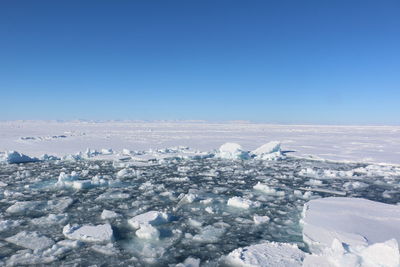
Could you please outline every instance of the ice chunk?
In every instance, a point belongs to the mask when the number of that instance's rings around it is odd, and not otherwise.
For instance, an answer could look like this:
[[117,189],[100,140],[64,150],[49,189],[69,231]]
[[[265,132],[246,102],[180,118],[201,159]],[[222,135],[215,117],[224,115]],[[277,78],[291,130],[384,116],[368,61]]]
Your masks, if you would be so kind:
[[260,202],[256,201],[252,201],[248,199],[240,197],[233,197],[228,199],[227,205],[230,206],[238,208],[246,209],[259,207],[261,204]]
[[136,234],[139,238],[144,239],[158,239],[160,234],[158,230],[154,227],[151,225],[147,223],[142,223],[141,225],[140,223],[140,227],[136,232]]
[[29,211],[33,211],[39,209],[39,207],[45,203],[46,202],[40,201],[17,201],[17,202],[13,204],[13,205],[6,209],[6,212],[13,214],[20,214],[25,213]]
[[252,151],[252,154],[257,155],[268,154],[276,152],[280,152],[282,150],[280,149],[281,143],[278,141],[272,141],[263,145]]
[[33,250],[42,250],[51,246],[54,244],[54,241],[47,237],[43,236],[36,232],[32,232],[22,231],[15,235],[7,238],[5,240],[16,245]]
[[263,216],[255,215],[253,216],[253,220],[256,225],[260,224],[264,224],[269,222],[270,220],[271,219],[267,216]]
[[193,240],[198,242],[205,243],[216,243],[220,241],[220,239],[225,232],[226,231],[224,227],[217,227],[210,225],[207,226],[201,229],[201,232],[193,237]]
[[326,247],[330,247],[334,239],[353,247],[360,246],[367,246],[376,243],[384,242],[393,238],[399,242],[400,238],[400,206],[386,204],[358,198],[330,197],[308,201],[304,206],[302,224],[303,222],[303,238],[308,244],[311,251],[317,253],[321,251]]
[[281,196],[281,197],[285,196],[285,192],[283,191],[278,191],[275,189],[270,187],[270,186],[263,184],[259,182],[254,186],[253,185],[253,189],[257,190],[269,195],[274,195]]
[[295,244],[284,243],[270,242],[265,243],[259,244],[237,249],[233,251],[227,256],[222,260],[229,266],[236,266],[251,267],[266,266],[283,267],[302,266],[302,262],[306,254],[298,248]]
[[99,253],[110,256],[118,254],[119,252],[114,246],[112,243],[109,243],[105,245],[94,245],[90,248],[93,248],[91,249]]
[[15,163],[22,163],[35,162],[39,161],[39,159],[34,157],[30,157],[16,151],[7,151],[0,159],[0,163],[1,161],[12,164]]
[[368,187],[369,185],[365,183],[357,181],[353,182],[347,182],[343,184],[343,187],[347,190],[353,190],[362,189]]
[[20,225],[21,222],[20,221],[6,220],[0,220],[0,232],[8,230],[11,228],[15,227]]
[[50,214],[48,216],[32,219],[31,221],[33,224],[44,225],[62,224],[63,223],[67,220],[67,214],[57,214],[59,215],[54,214]]
[[144,224],[157,225],[163,224],[168,222],[169,220],[169,215],[163,212],[155,211],[150,211],[136,216],[128,220],[128,222],[132,227],[136,229],[140,228],[140,225]]
[[226,143],[220,146],[218,153],[217,151],[216,157],[227,159],[247,159],[250,157],[249,156],[248,152],[243,151],[240,145],[235,143]]
[[107,242],[112,241],[113,237],[113,231],[110,224],[105,224],[93,226],[94,225],[85,225],[81,226],[77,225],[70,226],[72,225],[68,224],[63,228],[63,233],[67,238],[75,240],[79,240],[89,242]]
[[182,263],[177,264],[176,267],[199,267],[200,265],[200,259],[195,258],[191,257],[187,257],[189,258],[186,258],[184,262]]
[[119,216],[116,212],[104,209],[101,214],[101,219],[105,220],[110,219],[111,219],[115,218]]

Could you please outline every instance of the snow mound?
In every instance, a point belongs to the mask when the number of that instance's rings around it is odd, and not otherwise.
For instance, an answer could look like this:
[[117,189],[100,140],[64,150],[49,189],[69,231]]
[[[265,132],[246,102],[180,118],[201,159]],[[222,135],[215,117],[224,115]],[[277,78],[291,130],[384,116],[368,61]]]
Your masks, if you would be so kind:
[[84,226],[74,225],[72,226],[68,223],[63,229],[64,236],[70,239],[75,240],[79,240],[89,242],[107,242],[112,241],[113,237],[113,231],[110,224],[104,224],[95,226],[91,225],[82,225]]
[[226,143],[222,145],[221,145],[218,151],[215,156],[219,158],[228,159],[247,159],[250,157],[249,156],[248,152],[243,151],[241,146],[239,144],[233,143]]
[[247,267],[266,266],[283,267],[302,266],[302,262],[306,254],[298,248],[296,244],[269,242],[264,243],[236,249],[227,255],[223,260],[228,266],[240,266]]
[[34,157],[30,157],[24,154],[20,153],[16,151],[6,151],[0,158],[0,162],[4,162],[12,164],[21,163],[38,162],[39,160],[39,159]]
[[155,226],[156,225],[160,225],[168,222],[170,218],[171,217],[167,214],[163,212],[155,211],[150,211],[136,216],[128,220],[128,222],[133,228],[138,229],[143,225],[148,224]]
[[381,243],[393,238],[400,242],[400,205],[391,205],[358,198],[330,197],[319,199],[311,200],[304,205],[303,216],[303,239],[309,246],[312,252],[317,253],[321,251],[325,248],[329,248],[335,239],[350,246],[368,246],[377,243]]

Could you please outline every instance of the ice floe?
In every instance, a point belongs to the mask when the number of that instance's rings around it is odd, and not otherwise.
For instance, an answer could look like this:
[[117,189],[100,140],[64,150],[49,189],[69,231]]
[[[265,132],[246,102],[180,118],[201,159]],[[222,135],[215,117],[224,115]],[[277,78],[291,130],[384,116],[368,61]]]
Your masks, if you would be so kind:
[[[398,247],[398,243],[400,239],[400,206],[381,203],[364,199],[356,198],[335,198],[332,197],[313,200],[305,204],[303,212],[303,236],[304,240],[309,246],[310,249],[314,254],[305,262],[310,266],[317,263],[332,266],[398,266],[400,256]],[[330,261],[330,265],[326,263]]]
[[73,225],[67,224],[63,229],[63,233],[65,237],[75,240],[80,240],[86,242],[107,242],[112,241],[113,237],[113,231],[110,224],[94,225],[96,226],[90,225]]

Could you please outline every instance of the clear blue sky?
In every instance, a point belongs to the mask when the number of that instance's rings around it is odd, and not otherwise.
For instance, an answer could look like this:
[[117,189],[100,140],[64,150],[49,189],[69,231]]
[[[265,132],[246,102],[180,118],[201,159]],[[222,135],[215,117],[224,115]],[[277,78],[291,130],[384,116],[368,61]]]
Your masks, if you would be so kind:
[[132,1],[82,1],[3,0],[0,5],[0,120],[23,119],[85,119],[106,120],[110,119],[181,120],[246,120],[275,123],[400,124],[400,1],[369,0],[305,1],[236,1],[232,0]]

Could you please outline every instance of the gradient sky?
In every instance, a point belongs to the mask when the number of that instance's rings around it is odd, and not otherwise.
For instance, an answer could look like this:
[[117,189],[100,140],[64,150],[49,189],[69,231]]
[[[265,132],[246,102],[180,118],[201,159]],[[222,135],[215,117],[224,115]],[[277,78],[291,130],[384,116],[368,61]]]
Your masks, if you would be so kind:
[[155,120],[244,120],[272,123],[382,124],[400,124],[400,1],[375,0],[343,1],[260,1],[208,0],[156,1],[106,1],[98,0],[79,1],[3,0],[0,5],[0,120],[27,119],[83,119],[106,120],[112,119]]

